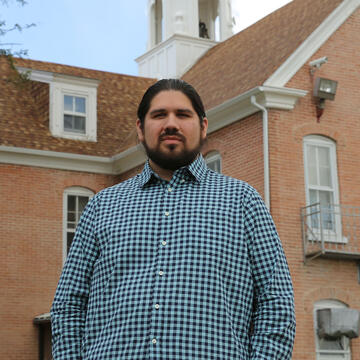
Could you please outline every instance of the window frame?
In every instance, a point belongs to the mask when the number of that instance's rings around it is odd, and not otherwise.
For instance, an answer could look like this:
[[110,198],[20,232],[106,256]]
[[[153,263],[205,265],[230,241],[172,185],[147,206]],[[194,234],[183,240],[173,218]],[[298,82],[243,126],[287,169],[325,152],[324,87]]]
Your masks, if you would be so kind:
[[[62,253],[63,263],[65,263],[68,254],[67,253],[67,235],[69,231],[67,230],[69,230],[67,226],[68,204],[68,195],[77,196],[87,196],[89,197],[89,201],[96,194],[91,190],[83,187],[77,186],[71,186],[73,187],[66,188],[63,193],[63,236]],[[74,233],[76,229],[76,227],[75,226]]]
[[[340,205],[340,201],[338,181],[336,149],[336,144],[333,140],[321,135],[309,135],[304,137],[303,142],[304,173],[305,190],[306,204],[307,206],[311,205],[310,200],[310,190],[332,192],[333,196],[333,204]],[[330,173],[333,190],[330,190],[325,187],[309,185],[309,166],[307,158],[308,145],[319,147],[325,147],[329,149],[329,153]],[[341,216],[339,212],[334,215],[334,219],[335,231],[323,229],[324,240],[327,242],[346,243],[347,239],[342,236]],[[320,235],[321,233],[321,228],[312,228],[311,223],[311,219],[309,216],[309,222],[308,227],[311,228],[314,233]]]
[[[89,141],[97,141],[97,87],[100,81],[91,79],[76,78],[64,75],[56,75],[50,84],[50,131],[53,136],[58,137],[76,140]],[[85,132],[65,130],[64,125],[64,115],[65,111],[64,106],[64,99],[65,95],[76,97],[85,98],[85,109],[86,113],[85,120]]]
[[[337,350],[321,350],[319,347],[319,337],[317,334],[317,310],[327,308],[347,308],[347,305],[337,300],[329,299],[324,299],[314,303],[313,315],[314,325],[315,346],[316,354],[316,360],[351,360],[351,347],[350,340],[345,336],[342,337],[342,341],[347,345],[348,349],[343,351]],[[334,357],[335,354],[343,355],[343,357],[335,358]],[[324,352],[328,354],[327,356]],[[323,352],[323,354],[320,353]]]

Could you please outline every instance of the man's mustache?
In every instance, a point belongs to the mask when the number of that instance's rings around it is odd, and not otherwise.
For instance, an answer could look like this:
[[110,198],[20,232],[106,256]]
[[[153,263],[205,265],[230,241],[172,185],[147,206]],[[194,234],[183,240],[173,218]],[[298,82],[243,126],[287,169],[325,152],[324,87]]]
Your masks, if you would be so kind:
[[186,138],[175,129],[167,129],[159,136],[159,140],[161,141],[165,139],[165,138],[169,136],[173,136],[177,138],[183,142],[185,142]]

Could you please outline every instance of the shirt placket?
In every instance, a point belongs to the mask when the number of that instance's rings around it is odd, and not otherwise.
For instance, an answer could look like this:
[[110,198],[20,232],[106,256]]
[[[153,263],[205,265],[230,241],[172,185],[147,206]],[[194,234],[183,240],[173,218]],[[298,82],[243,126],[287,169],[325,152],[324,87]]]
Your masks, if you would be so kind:
[[160,348],[164,349],[167,345],[162,342],[163,329],[166,328],[166,324],[164,324],[167,320],[163,313],[168,311],[165,307],[167,303],[166,298],[168,294],[166,294],[167,283],[171,269],[168,264],[169,252],[171,248],[171,230],[176,219],[175,213],[176,209],[176,190],[175,180],[171,181],[172,182],[162,184],[163,188],[162,206],[158,207],[161,214],[161,219],[159,223],[159,227],[157,243],[157,252],[155,264],[156,264],[155,268],[153,292],[153,302],[151,312],[150,341],[150,359],[161,359],[161,353]]

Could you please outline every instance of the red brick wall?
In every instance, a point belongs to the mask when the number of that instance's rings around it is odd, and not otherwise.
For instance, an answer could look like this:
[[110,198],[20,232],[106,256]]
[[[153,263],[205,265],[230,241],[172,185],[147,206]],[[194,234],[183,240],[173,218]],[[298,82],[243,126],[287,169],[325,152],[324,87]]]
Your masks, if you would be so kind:
[[256,114],[247,118],[232,124],[209,135],[208,140],[203,149],[204,156],[209,152],[215,150],[221,154],[222,160],[222,173],[245,181],[249,183],[253,186],[263,195],[263,191],[264,183],[262,139],[262,119],[261,114]]
[[112,184],[112,177],[93,174],[0,164],[0,193],[1,199],[0,216],[1,220],[0,224],[2,263],[0,270],[0,286],[2,293],[0,297],[0,321],[2,325],[0,329],[0,359],[38,359],[38,330],[32,323],[34,317],[38,315],[49,311],[62,267],[62,229],[63,193],[66,188],[72,186],[80,186],[88,188],[96,192]]
[[[360,30],[360,11],[356,12],[312,57],[309,61],[325,56],[330,60],[314,73],[314,77],[310,75],[310,67],[306,63],[286,86],[292,88],[304,89],[309,92],[307,96],[299,101],[294,111],[270,111],[269,118],[270,167],[271,185],[271,206],[273,215],[286,252],[294,283],[297,320],[297,332],[293,359],[300,360],[315,359],[315,351],[313,317],[314,302],[323,299],[334,299],[342,301],[352,308],[360,309],[360,287],[357,277],[357,266],[355,261],[316,259],[304,266],[300,216],[300,208],[306,205],[305,198],[303,149],[303,137],[312,134],[323,135],[333,139],[337,146],[337,160],[340,200],[341,204],[360,206],[360,159],[359,155],[360,143],[359,111],[360,97],[359,87],[360,77],[358,54],[360,50],[358,42],[353,40],[359,38]],[[312,95],[313,83],[315,77],[324,77],[338,81],[338,90],[334,101],[326,101],[324,113],[317,123],[315,102]],[[352,359],[360,358],[360,340],[355,338],[352,342]]]

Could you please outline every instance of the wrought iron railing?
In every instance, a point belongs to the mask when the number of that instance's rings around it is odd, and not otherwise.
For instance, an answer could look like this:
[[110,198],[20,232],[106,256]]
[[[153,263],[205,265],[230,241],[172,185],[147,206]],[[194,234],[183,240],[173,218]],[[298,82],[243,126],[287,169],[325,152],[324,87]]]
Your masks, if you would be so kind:
[[306,262],[319,256],[333,258],[360,259],[360,207],[355,206],[331,204],[324,206],[317,203],[301,208],[302,233],[303,239],[304,261]]

